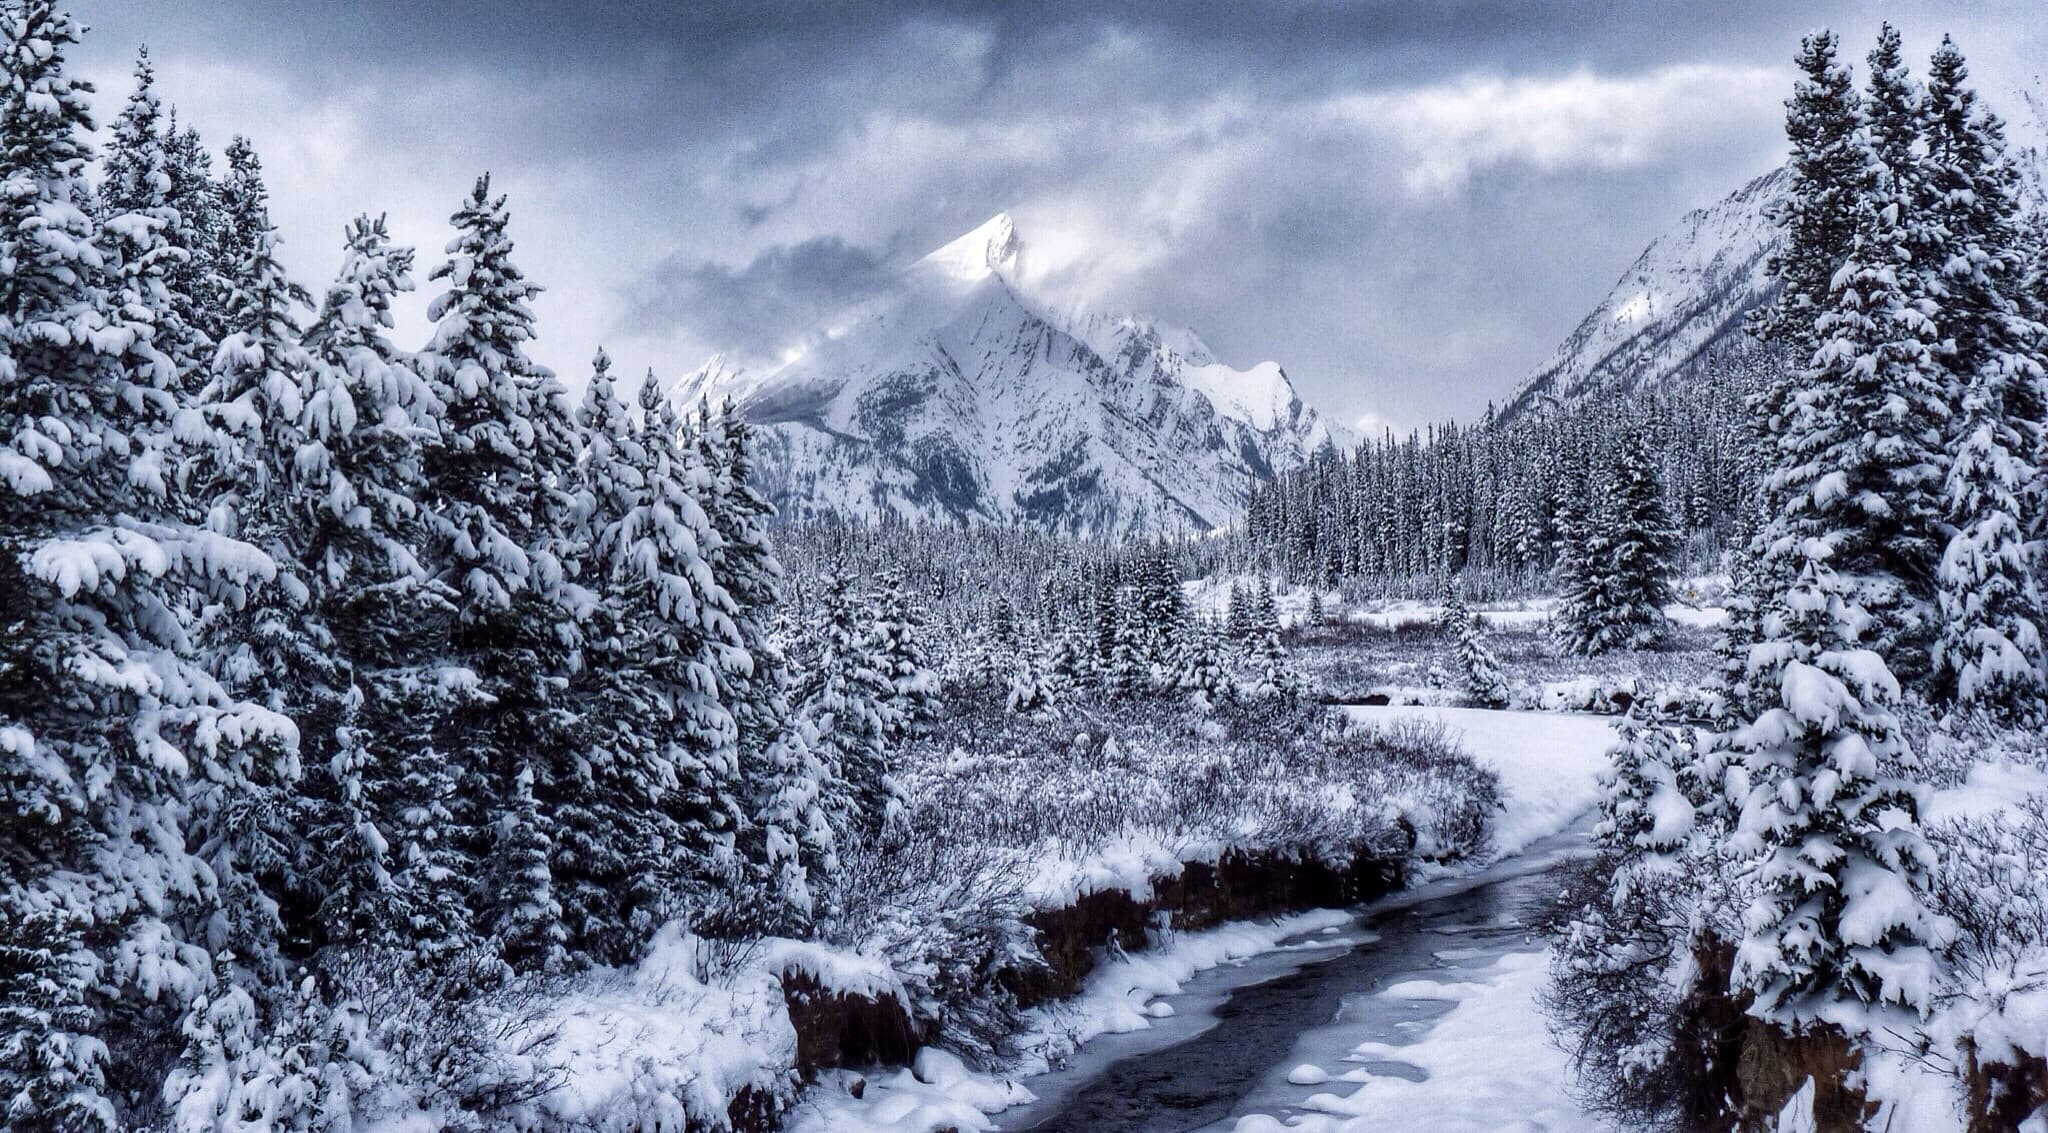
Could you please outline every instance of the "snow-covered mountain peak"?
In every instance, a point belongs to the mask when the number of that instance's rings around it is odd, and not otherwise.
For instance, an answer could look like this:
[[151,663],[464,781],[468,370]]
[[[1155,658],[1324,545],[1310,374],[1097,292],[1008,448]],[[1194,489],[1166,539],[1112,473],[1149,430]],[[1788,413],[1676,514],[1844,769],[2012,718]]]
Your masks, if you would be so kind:
[[1253,485],[1298,464],[1333,440],[1331,428],[1299,400],[1280,365],[1267,361],[1242,372],[1220,362],[1193,331],[1043,295],[1024,280],[1025,241],[1006,212],[910,264],[899,276],[832,316],[786,332],[790,346],[765,363],[743,368],[718,355],[680,382],[672,395],[685,401],[733,399],[764,432],[763,483],[785,513],[908,517],[963,522],[1021,523],[1100,535],[1200,531],[1232,522]]
[[975,282],[994,274],[1014,281],[1025,246],[1011,216],[1005,212],[997,214],[974,229],[925,256],[918,262],[921,266],[963,282]]

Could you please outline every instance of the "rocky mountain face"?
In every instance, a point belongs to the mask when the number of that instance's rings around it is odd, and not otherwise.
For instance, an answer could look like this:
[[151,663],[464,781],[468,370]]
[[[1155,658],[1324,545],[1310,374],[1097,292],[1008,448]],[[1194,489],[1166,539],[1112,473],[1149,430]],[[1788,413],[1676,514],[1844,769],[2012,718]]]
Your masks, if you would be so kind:
[[1767,211],[1783,194],[1789,177],[1782,168],[1754,180],[1718,204],[1686,214],[1677,227],[1652,242],[1599,305],[1585,317],[1552,357],[1524,380],[1502,412],[1511,416],[1549,403],[1594,395],[1626,394],[1640,386],[1681,380],[1716,346],[1740,336],[1744,314],[1771,299],[1775,289],[1766,264],[1781,238]]
[[1193,332],[1141,319],[1045,302],[1022,282],[1026,244],[1009,217],[1000,215],[914,264],[881,293],[790,337],[791,344],[771,366],[743,366],[717,356],[679,383],[672,395],[687,403],[733,397],[762,432],[762,481],[785,516],[897,517],[960,523],[1028,524],[1070,533],[1111,537],[1202,532],[1234,521],[1252,485],[1295,466],[1333,440],[1332,428],[1298,398],[1284,372],[1270,361],[1241,371],[1220,363]]

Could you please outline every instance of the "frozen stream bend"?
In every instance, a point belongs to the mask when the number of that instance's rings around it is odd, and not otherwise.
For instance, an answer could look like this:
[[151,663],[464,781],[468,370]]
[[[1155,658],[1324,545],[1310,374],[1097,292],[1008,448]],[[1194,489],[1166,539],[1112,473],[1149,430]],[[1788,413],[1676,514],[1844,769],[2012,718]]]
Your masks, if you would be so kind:
[[[1464,734],[1467,750],[1501,775],[1505,809],[1496,822],[1497,863],[1473,875],[1440,879],[1345,916],[1323,915],[1278,945],[1169,982],[1133,980],[1132,996],[1148,1000],[1152,1026],[1091,1040],[1063,1069],[1010,1086],[942,1065],[877,1083],[864,1104],[827,1103],[799,1128],[925,1133],[938,1128],[1153,1133],[1206,1130],[1372,1133],[1408,1130],[1526,1133],[1598,1130],[1567,1096],[1566,1057],[1553,1045],[1535,999],[1544,979],[1548,953],[1527,927],[1529,916],[1556,892],[1555,867],[1584,849],[1611,729],[1606,719],[1549,714],[1415,707],[1351,709],[1361,719],[1437,718]],[[1172,943],[1160,958],[1132,957],[1130,968],[1171,963]]]
[[1587,845],[1582,824],[1477,877],[1425,886],[1362,911],[1343,948],[1264,956],[1211,975],[1234,986],[1203,1020],[1207,1028],[1163,1049],[1134,1053],[1102,1066],[1099,1051],[1089,1047],[1063,1077],[1082,1083],[1027,1081],[1041,1101],[997,1116],[997,1128],[1055,1133],[1177,1133],[1188,1130],[1487,1130],[1595,1130],[1565,1094],[1565,1058],[1553,1046],[1533,998],[1542,981],[1547,952],[1528,932],[1527,921],[1555,891],[1552,869]]

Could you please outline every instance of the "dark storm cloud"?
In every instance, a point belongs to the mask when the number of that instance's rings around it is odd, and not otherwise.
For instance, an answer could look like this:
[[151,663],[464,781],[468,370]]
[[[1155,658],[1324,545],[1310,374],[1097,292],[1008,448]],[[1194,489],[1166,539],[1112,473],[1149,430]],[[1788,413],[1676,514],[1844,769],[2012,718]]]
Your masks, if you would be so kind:
[[867,294],[889,278],[887,257],[832,237],[817,237],[792,245],[776,245],[740,268],[716,262],[688,262],[672,256],[659,263],[630,290],[624,324],[628,330],[657,330],[686,321],[709,338],[751,355],[766,354],[787,343],[783,336]]
[[126,56],[146,40],[159,61],[166,91],[214,141],[247,131],[264,151],[303,271],[330,270],[329,237],[354,210],[391,208],[402,238],[437,247],[443,218],[478,169],[493,168],[512,194],[522,254],[544,283],[542,352],[572,375],[601,337],[624,364],[688,368],[713,349],[757,349],[901,261],[1009,208],[1042,261],[1125,307],[1194,326],[1230,361],[1282,360],[1309,398],[1349,418],[1368,411],[1410,422],[1474,413],[1547,355],[1652,236],[1776,162],[1782,149],[1777,120],[1798,35],[1821,23],[1842,27],[1858,55],[1881,17],[1900,21],[1916,56],[1952,27],[1994,84],[2039,66],[2043,18],[2038,0],[1954,4],[1931,0],[1629,0],[1194,0],[1154,3],[814,0],[805,3],[314,0],[77,0],[96,32],[85,53],[110,84],[101,116],[119,102]]

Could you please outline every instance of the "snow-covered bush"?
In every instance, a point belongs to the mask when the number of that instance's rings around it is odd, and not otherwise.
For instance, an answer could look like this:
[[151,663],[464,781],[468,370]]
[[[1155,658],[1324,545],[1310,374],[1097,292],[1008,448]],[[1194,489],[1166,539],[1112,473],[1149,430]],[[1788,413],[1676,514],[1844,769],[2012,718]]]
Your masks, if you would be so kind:
[[1364,850],[1400,856],[1411,826],[1420,852],[1456,858],[1479,848],[1498,795],[1494,777],[1471,762],[1441,730],[1407,723],[1388,729],[1348,725],[1315,709],[1272,702],[1224,706],[1208,714],[1168,700],[1110,703],[1078,697],[1057,720],[1007,714],[996,697],[958,698],[931,737],[906,749],[897,776],[907,796],[913,829],[926,819],[947,824],[957,842],[1017,853],[1031,875],[1030,897],[1041,907],[1064,903],[1103,876],[1101,861],[1123,860],[1115,884],[1144,887],[1144,855],[1161,870],[1231,850],[1295,849],[1341,862]]
[[1683,1128],[1679,1105],[1686,1093],[1687,1071],[1679,1033],[1685,1022],[1679,1007],[1686,993],[1696,892],[1670,876],[1648,876],[1624,854],[1608,850],[1568,873],[1557,905],[1568,912],[1557,927],[1544,1005],[1572,1057],[1576,1095],[1590,1109],[1623,1128],[1650,1130]]
[[548,1017],[563,985],[549,977],[508,978],[501,960],[480,948],[429,967],[414,954],[393,949],[354,949],[326,965],[333,1001],[331,1025],[348,1039],[346,1049],[366,1072],[352,1106],[370,1119],[424,1108],[452,1131],[497,1129],[516,1113],[561,1085],[564,1077],[553,1055],[558,1036]]
[[1027,970],[1041,965],[1025,916],[1031,911],[1014,855],[961,841],[947,817],[923,807],[887,841],[850,848],[826,898],[831,911],[816,927],[823,944],[884,961],[901,979],[913,1018],[950,1049],[985,1060],[997,1054],[1018,1027],[1019,1009],[1000,977],[1007,971]]
[[[2002,1000],[2017,991],[2048,989],[2048,794],[2035,794],[2010,810],[1934,825],[1927,833],[1938,859],[1934,882],[1934,909],[1954,921],[1958,932],[1948,954],[1950,969],[1942,998],[1976,1001],[1978,1008],[1996,1016],[2004,1006]],[[2037,1044],[2027,1053],[2048,1058],[2048,1048]],[[2048,1025],[2037,1033],[2048,1039]]]

